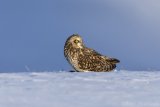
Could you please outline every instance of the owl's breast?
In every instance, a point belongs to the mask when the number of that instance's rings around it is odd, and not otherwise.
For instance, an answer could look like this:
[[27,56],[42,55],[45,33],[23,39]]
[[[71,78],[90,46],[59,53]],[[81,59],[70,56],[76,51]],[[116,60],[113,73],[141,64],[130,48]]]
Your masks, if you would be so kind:
[[67,58],[69,62],[75,69],[78,68],[78,60],[80,52],[80,50],[78,49],[70,49],[72,50],[68,50],[67,54]]

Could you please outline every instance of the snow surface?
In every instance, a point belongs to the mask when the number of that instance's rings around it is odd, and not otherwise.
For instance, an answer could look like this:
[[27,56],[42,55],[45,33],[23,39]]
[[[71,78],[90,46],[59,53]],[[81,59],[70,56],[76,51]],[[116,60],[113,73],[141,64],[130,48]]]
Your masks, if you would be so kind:
[[86,73],[68,72],[62,71],[64,72],[34,72],[12,73],[0,73],[0,107],[160,107],[160,72],[156,71],[125,71],[121,70],[121,71],[110,72],[104,73],[99,73],[88,72]]

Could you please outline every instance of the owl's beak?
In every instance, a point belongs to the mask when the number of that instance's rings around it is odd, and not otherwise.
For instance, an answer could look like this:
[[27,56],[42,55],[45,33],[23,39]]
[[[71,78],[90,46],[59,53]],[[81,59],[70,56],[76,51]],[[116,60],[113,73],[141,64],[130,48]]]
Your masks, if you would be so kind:
[[83,48],[83,44],[81,43],[77,43],[77,45],[79,48]]

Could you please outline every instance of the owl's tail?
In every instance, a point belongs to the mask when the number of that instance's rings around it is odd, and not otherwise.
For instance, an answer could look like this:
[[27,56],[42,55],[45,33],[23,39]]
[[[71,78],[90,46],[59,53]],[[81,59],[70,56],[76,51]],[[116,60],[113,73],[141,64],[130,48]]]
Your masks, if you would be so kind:
[[119,60],[115,58],[110,58],[109,61],[114,64],[119,63],[120,63],[120,60]]

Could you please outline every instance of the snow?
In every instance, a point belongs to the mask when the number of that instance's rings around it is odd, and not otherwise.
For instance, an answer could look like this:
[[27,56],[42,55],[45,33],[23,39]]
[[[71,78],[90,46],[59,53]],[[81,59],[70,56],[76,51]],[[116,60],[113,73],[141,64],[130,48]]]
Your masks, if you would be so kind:
[[160,71],[127,71],[121,70],[119,71],[110,72],[102,73],[95,73],[91,72],[83,73],[59,71],[60,72],[34,72],[12,73],[0,73],[0,107],[160,107]]

